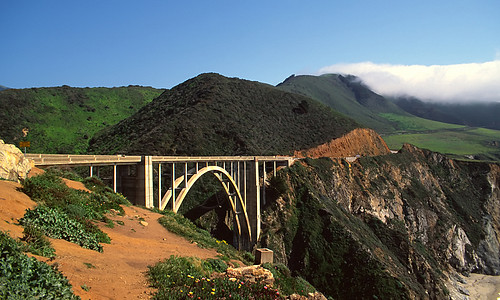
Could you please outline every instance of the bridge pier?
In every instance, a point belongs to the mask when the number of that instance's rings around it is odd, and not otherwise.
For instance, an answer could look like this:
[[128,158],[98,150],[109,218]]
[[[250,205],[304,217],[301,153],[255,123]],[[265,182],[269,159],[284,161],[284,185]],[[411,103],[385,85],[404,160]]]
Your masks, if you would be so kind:
[[153,171],[152,156],[144,156],[141,162],[135,166],[119,166],[117,175],[115,178],[117,185],[117,190],[123,194],[131,203],[149,208],[154,208],[153,181]]
[[252,246],[258,241],[260,235],[261,229],[261,213],[260,207],[261,205],[260,188],[259,163],[256,159],[255,161],[246,162],[246,191],[245,195],[246,203],[246,209],[251,227]]

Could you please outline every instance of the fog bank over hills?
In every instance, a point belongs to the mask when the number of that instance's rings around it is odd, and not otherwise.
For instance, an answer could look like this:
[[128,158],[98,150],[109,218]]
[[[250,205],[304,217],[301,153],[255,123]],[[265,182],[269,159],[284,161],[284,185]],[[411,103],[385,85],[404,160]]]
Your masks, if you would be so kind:
[[369,62],[346,64],[336,64],[319,69],[318,74],[334,73],[351,74],[360,78],[373,90],[382,95],[395,97],[404,96],[412,96],[428,102],[459,103],[484,102],[500,102],[500,59],[482,63],[473,63],[449,65],[402,65],[380,64]]

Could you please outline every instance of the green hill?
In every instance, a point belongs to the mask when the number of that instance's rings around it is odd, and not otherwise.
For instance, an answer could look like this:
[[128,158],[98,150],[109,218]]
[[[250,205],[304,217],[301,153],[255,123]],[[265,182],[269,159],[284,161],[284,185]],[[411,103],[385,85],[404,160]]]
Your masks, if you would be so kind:
[[[0,138],[9,143],[18,144],[20,140],[27,140],[31,142],[30,152],[41,153],[84,153],[88,146],[88,142],[94,133],[131,115],[162,92],[160,90],[149,87],[133,86],[113,88],[74,88],[66,86],[61,87],[18,89],[11,89],[0,91]],[[28,137],[23,137],[22,128],[29,128]]]
[[9,88],[2,85],[0,85],[0,91],[7,89],[9,89]]
[[202,74],[166,91],[156,99],[129,118],[100,132],[91,141],[89,150],[95,153],[155,154],[160,155],[261,155],[288,154],[294,150],[312,147],[343,135],[360,125],[315,100],[296,94],[286,92],[266,84],[233,78],[229,78],[216,74]]
[[500,130],[480,129],[475,127],[496,128],[498,121],[498,110],[500,106],[496,104],[474,104],[465,105],[431,104],[412,99],[388,99],[373,92],[356,77],[333,74],[326,74],[321,76],[291,76],[278,86],[278,88],[313,98],[352,118],[361,124],[374,129],[381,134],[388,145],[392,149],[399,149],[405,143],[410,143],[422,148],[443,153],[458,159],[468,159],[492,161],[500,161]]
[[400,97],[396,98],[388,98],[402,109],[413,115],[432,120],[449,123],[500,130],[500,102],[492,103],[476,103],[472,102],[466,103],[451,103],[425,102],[412,97]]
[[290,77],[276,87],[283,90],[307,96],[317,100],[354,119],[361,124],[371,128],[380,133],[392,132],[398,129],[396,125],[379,115],[381,113],[393,113],[407,115],[404,111],[383,97],[373,92],[357,78],[353,76],[346,76],[335,74],[327,74],[320,76],[312,76],[306,75]]

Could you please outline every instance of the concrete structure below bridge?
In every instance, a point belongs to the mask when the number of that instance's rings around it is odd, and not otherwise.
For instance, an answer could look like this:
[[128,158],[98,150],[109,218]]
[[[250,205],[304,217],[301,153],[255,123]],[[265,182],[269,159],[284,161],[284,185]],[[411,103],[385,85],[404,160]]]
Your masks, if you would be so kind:
[[229,200],[234,223],[234,230],[238,246],[244,249],[249,249],[259,238],[261,227],[261,205],[265,198],[265,184],[268,174],[275,174],[279,167],[289,166],[295,161],[293,157],[271,156],[228,156],[206,157],[152,156],[98,155],[64,155],[42,154],[27,154],[27,157],[34,160],[36,166],[89,166],[91,177],[95,167],[104,166],[113,166],[113,188],[115,192],[120,192],[136,205],[140,205],[150,208],[156,207],[162,210],[167,208],[177,212],[191,188],[198,179],[209,174],[215,176],[220,183]]

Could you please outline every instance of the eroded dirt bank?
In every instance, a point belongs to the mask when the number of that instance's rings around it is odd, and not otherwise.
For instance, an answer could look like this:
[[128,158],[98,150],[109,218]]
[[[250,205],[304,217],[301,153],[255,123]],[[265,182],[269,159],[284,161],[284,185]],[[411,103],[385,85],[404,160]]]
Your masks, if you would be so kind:
[[294,152],[294,155],[298,157],[310,157],[314,158],[323,157],[350,157],[358,155],[365,156],[373,156],[386,154],[390,153],[390,151],[384,140],[373,130],[364,128],[358,128],[339,138],[313,148]]

